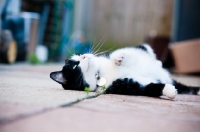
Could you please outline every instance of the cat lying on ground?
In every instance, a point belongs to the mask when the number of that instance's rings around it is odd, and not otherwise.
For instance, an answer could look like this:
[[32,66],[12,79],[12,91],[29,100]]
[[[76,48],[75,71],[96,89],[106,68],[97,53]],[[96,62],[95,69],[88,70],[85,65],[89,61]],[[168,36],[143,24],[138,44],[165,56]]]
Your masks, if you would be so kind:
[[171,99],[175,98],[178,93],[184,93],[199,94],[200,87],[191,87],[183,85],[177,82],[171,78],[170,74],[167,70],[162,67],[162,63],[156,59],[156,56],[150,46],[145,44],[138,46],[119,49],[114,51],[108,55],[103,55],[97,56],[91,53],[80,55],[74,55],[68,60],[66,62],[62,70],[63,71],[52,72],[50,75],[51,78],[62,85],[64,89],[77,90],[83,90],[87,87],[89,87],[90,91],[102,91],[101,87],[106,87],[105,93],[108,94],[138,95],[157,97],[164,95]]

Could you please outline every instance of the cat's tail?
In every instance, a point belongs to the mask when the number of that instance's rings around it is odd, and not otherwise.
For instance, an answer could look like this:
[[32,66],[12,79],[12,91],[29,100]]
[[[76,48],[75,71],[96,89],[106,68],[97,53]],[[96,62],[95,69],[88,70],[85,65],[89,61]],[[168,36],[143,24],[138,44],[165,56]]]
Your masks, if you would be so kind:
[[179,94],[189,94],[200,95],[200,86],[187,86],[178,82],[174,80],[173,81],[174,85],[177,90]]

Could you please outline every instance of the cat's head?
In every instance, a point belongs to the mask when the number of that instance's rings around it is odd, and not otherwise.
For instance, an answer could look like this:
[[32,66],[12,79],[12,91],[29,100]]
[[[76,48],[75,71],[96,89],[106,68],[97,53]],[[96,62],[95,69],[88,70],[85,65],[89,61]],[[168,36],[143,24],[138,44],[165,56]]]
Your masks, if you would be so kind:
[[84,90],[85,86],[90,87],[91,92],[92,91],[96,89],[97,84],[97,80],[95,76],[97,73],[99,68],[98,66],[98,62],[96,58],[97,57],[92,54],[85,54],[81,55],[73,55],[70,59],[66,61],[65,65],[63,67],[62,71],[58,71],[54,72],[51,73],[50,76],[53,80],[61,84],[64,88],[65,89]]
[[80,67],[78,66],[80,62],[75,60],[70,59],[65,61],[65,65],[63,67],[61,71],[57,71],[50,73],[50,78],[51,78],[55,81],[62,85],[64,89],[77,90],[83,90],[86,84],[84,81],[84,78]]

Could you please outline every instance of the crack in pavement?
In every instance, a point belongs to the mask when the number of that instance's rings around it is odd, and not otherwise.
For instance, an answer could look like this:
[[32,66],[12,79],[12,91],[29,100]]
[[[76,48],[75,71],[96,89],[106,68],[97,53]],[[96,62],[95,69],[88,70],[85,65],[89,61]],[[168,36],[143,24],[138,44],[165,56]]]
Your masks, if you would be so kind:
[[71,106],[83,101],[87,99],[92,99],[97,97],[101,95],[102,94],[95,94],[97,95],[88,96],[84,98],[80,99],[78,99],[75,101],[70,102],[65,104],[59,105],[55,107],[51,107],[42,109],[32,112],[24,114],[21,114],[14,117],[4,119],[0,119],[0,126],[5,124],[13,122],[19,120],[31,117],[37,115],[42,114],[46,112],[48,112],[54,110],[58,108],[63,108]]

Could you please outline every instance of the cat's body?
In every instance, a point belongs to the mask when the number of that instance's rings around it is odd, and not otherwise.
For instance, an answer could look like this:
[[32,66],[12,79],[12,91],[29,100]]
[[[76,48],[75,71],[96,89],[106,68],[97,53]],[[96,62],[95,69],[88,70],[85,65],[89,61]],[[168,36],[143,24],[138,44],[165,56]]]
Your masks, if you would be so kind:
[[[108,56],[96,56],[92,54],[74,55],[70,58],[76,62],[80,62],[79,66],[82,72],[81,78],[86,82],[81,84],[88,84],[90,91],[94,91],[98,89],[97,84],[99,80],[97,79],[96,75],[100,75],[100,78],[105,78],[106,82],[104,85],[107,88],[106,93],[112,93],[121,94],[134,95],[157,96],[165,95],[170,98],[174,98],[177,93],[177,89],[181,92],[181,88],[176,89],[173,85],[177,82],[174,82],[169,73],[169,72],[162,67],[162,63],[158,60],[157,60],[155,55],[153,51],[147,44],[136,47],[132,47],[119,49],[113,52]],[[186,86],[186,92],[188,89]]]

